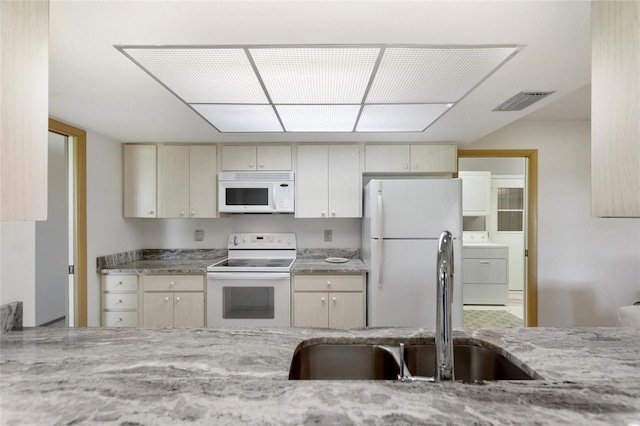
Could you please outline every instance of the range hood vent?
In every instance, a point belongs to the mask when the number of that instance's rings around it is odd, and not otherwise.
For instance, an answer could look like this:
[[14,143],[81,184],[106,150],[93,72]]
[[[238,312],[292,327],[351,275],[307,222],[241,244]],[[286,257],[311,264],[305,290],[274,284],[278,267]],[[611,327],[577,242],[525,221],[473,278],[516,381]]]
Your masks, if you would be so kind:
[[520,92],[497,107],[492,111],[520,111],[539,101],[544,98],[553,93],[555,93],[555,91],[548,92],[534,91],[532,92]]

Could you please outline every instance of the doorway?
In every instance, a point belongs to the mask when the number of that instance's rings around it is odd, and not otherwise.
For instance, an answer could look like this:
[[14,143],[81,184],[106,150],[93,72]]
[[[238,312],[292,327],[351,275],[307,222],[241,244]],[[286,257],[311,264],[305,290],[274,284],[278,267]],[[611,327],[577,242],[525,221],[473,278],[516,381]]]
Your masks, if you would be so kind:
[[[60,323],[58,315],[61,310],[61,302],[64,307],[64,326],[75,327],[87,327],[87,277],[86,210],[86,131],[49,118],[49,139],[52,146],[56,174],[64,177],[56,179],[53,190],[55,195],[49,194],[57,209],[64,207],[64,212],[57,212],[52,220],[53,228],[63,227],[58,224],[64,223],[66,229],[45,230],[40,236],[50,241],[46,244],[40,239],[36,230],[36,263],[50,257],[58,272],[49,276],[48,270],[36,268],[36,324],[43,325],[52,322]],[[56,293],[51,296],[56,301],[52,309],[48,310],[47,301],[38,295],[45,297],[50,289]],[[60,254],[58,260],[53,260],[54,254]]]
[[[491,210],[486,219],[470,218],[465,220],[465,230],[469,225],[473,231],[485,231],[489,236],[489,242],[508,247],[509,257],[509,301],[501,306],[471,306],[467,309],[491,311],[501,311],[512,315],[485,315],[488,319],[504,326],[518,326],[517,318],[511,316],[519,317],[518,310],[523,310],[524,326],[537,326],[537,150],[459,150],[459,171],[467,169],[475,169],[480,161],[495,170],[491,180]],[[514,161],[519,159],[523,172],[517,168],[518,161]],[[484,318],[473,317],[481,324]],[[471,167],[464,168],[466,159]]]

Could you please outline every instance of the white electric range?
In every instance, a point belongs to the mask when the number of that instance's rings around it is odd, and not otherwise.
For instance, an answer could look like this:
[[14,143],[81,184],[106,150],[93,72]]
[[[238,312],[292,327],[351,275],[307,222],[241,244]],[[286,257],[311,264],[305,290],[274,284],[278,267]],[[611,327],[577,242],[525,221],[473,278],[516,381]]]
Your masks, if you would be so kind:
[[228,258],[207,267],[207,325],[213,327],[236,326],[289,326],[291,297],[290,270],[296,258],[297,249],[295,234],[291,233],[232,233],[228,240]]

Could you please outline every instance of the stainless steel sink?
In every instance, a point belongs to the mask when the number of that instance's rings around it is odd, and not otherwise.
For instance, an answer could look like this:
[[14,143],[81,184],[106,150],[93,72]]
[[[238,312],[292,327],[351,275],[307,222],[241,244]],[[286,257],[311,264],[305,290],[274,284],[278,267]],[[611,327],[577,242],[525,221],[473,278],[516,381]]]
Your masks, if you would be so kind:
[[[315,343],[305,342],[301,343],[294,354],[289,373],[289,380],[397,380],[400,370],[399,343],[405,343],[404,360],[409,373],[414,376],[430,377],[434,375],[435,359],[435,344],[422,339],[384,340],[378,341],[370,341],[355,343]],[[454,374],[457,381],[470,382],[488,380],[532,380],[540,378],[536,373],[523,369],[499,352],[498,348],[486,342],[470,339],[463,339],[454,343]]]
[[[454,344],[454,372],[455,380],[466,382],[471,382],[485,380],[534,380],[532,376],[501,354],[483,347],[466,344]],[[405,347],[405,360],[408,370],[415,376],[432,376],[434,372],[436,345],[412,345]]]
[[305,346],[295,352],[291,365],[289,375],[289,380],[397,380],[399,371],[398,363],[392,354],[383,348],[374,344],[313,344],[315,345]]

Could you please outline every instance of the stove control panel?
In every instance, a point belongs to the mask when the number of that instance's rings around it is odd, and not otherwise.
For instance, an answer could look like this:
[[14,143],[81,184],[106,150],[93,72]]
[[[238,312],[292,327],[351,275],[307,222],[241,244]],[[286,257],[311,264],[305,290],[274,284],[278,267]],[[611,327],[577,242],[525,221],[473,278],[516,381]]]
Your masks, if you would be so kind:
[[294,233],[234,233],[229,235],[228,245],[228,249],[296,249],[296,239]]

